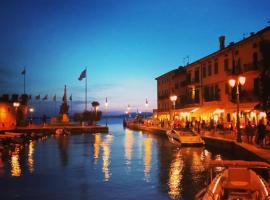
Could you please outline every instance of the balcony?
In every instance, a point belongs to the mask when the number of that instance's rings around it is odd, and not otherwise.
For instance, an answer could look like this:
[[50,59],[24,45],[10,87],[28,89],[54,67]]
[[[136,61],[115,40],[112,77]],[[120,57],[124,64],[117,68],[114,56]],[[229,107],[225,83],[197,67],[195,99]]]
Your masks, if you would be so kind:
[[[240,97],[239,95],[240,101],[241,102],[255,102],[259,100],[259,95],[258,97],[257,91],[247,90],[244,90],[240,91]],[[231,101],[234,103],[236,103],[236,93],[232,93],[231,97]]]
[[217,96],[204,96],[204,101],[207,102],[216,101],[220,101],[221,100],[220,95],[215,95]]
[[258,62],[246,64],[243,65],[243,70],[244,72],[253,71],[261,70],[262,68],[262,63],[263,65],[262,61],[260,61]]
[[169,99],[169,95],[159,95],[158,98],[158,100]]

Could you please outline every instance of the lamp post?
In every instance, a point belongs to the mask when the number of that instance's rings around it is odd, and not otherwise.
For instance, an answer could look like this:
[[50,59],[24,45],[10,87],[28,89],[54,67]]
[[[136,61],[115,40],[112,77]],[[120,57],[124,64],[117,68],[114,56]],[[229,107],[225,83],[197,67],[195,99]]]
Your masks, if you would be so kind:
[[146,119],[146,115],[147,109],[149,105],[148,99],[146,97],[145,105],[146,109],[145,107],[145,117]]
[[130,116],[130,106],[129,104],[127,108],[128,112],[127,110],[128,114],[128,119]]
[[15,109],[16,125],[16,127],[18,123],[18,119],[17,112],[18,108],[20,105],[20,103],[18,102],[13,102],[13,106]]
[[241,137],[240,120],[239,111],[240,95],[239,87],[240,85],[244,85],[246,80],[247,79],[243,76],[238,76],[237,79],[231,79],[229,80],[229,84],[232,88],[235,87],[236,87],[237,104],[237,111],[236,116],[237,114],[236,120],[237,136],[237,142],[242,142]]
[[30,116],[30,124],[32,124],[33,115],[32,117],[32,115],[35,110],[33,109],[35,108],[29,108]]
[[172,95],[171,97],[170,95],[170,100],[172,101],[173,105],[173,122],[174,120],[175,115],[174,117],[175,112],[174,114],[175,110],[175,103],[177,99],[177,96],[176,95]]
[[[107,115],[108,103],[107,98],[106,96],[105,107],[106,115]],[[106,127],[107,125],[107,116],[106,117]]]

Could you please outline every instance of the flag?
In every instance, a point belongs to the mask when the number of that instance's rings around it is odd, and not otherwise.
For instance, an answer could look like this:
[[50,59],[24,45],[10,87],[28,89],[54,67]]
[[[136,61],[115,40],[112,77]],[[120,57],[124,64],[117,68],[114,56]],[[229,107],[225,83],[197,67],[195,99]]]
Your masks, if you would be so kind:
[[28,95],[28,99],[31,100],[32,99],[32,95]]
[[48,99],[48,95],[45,95],[43,99],[41,100],[47,100]]
[[24,68],[23,71],[22,70],[21,74],[24,75],[26,74],[26,70]]
[[80,77],[77,79],[81,81],[82,80],[85,78],[86,78],[86,68],[85,70],[81,72]]
[[56,95],[54,95],[53,100],[54,101],[56,101]]
[[40,95],[38,95],[34,98],[37,100],[40,100]]
[[69,99],[70,99],[71,102],[72,100],[72,96],[71,94]]

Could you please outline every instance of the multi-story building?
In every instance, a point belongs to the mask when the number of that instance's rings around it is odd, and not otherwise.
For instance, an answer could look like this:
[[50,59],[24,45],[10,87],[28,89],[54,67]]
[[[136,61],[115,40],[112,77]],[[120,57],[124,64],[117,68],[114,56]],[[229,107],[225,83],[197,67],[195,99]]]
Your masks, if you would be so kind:
[[219,37],[220,46],[219,50],[209,55],[183,67],[171,71],[156,78],[157,82],[157,103],[158,107],[155,114],[159,119],[165,118],[170,119],[172,110],[172,103],[169,98],[172,95],[177,95],[177,101],[175,110],[174,110],[176,118],[183,121],[190,120],[200,120],[220,122],[224,124],[236,120],[236,96],[235,92],[236,88],[231,88],[227,81],[232,78],[237,78],[240,74],[246,78],[245,84],[240,87],[240,102],[239,107],[241,115],[241,123],[243,124],[248,120],[252,120],[253,123],[257,123],[258,119],[264,117],[265,113],[259,111],[254,108],[259,102],[258,95],[260,84],[259,76],[263,67],[263,55],[261,51],[261,44],[265,41],[270,42],[270,26],[258,32],[249,34],[251,35],[236,43],[231,43],[225,47],[225,36]]

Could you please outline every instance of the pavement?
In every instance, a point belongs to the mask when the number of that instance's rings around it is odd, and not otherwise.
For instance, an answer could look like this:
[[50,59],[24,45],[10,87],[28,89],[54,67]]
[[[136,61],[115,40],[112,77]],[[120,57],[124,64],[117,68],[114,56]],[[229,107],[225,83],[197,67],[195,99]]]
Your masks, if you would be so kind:
[[[270,146],[269,144],[265,144],[262,146],[256,144],[255,141],[252,141],[252,143],[248,143],[247,139],[244,134],[242,137],[242,143],[236,142],[236,136],[235,134],[218,132],[213,132],[207,131],[209,132],[204,132],[204,136],[218,139],[225,140],[233,142],[237,145],[256,155],[269,163],[270,163]],[[254,137],[253,140],[255,139]]]

